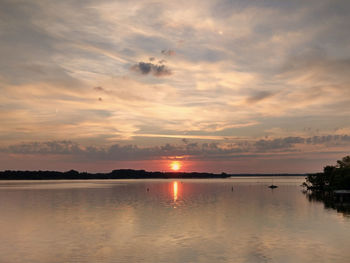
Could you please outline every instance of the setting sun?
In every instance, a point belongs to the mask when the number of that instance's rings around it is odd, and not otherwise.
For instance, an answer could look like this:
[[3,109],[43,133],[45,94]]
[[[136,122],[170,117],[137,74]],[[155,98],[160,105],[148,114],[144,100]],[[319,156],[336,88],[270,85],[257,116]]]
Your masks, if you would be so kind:
[[176,161],[173,161],[170,165],[171,169],[174,171],[178,171],[181,167],[181,166],[180,162]]

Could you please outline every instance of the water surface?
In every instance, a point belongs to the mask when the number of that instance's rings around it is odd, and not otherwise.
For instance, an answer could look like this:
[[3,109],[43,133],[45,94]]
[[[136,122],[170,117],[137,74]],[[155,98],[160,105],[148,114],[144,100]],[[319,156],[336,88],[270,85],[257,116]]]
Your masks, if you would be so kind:
[[[321,202],[311,202],[301,191],[300,185],[304,178],[298,177],[268,178],[247,177],[243,178],[192,180],[124,180],[55,181],[0,181],[0,262],[31,262],[35,263],[64,262],[217,262],[350,262],[350,218],[332,209],[325,209]],[[273,190],[266,187],[272,182],[280,187]]]

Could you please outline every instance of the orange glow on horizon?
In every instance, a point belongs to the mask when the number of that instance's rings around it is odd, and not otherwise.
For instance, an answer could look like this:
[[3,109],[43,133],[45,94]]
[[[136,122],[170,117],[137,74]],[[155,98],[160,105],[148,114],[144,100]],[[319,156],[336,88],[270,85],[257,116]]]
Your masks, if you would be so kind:
[[181,163],[177,161],[173,161],[172,163],[171,161],[170,167],[173,171],[177,171],[181,169]]

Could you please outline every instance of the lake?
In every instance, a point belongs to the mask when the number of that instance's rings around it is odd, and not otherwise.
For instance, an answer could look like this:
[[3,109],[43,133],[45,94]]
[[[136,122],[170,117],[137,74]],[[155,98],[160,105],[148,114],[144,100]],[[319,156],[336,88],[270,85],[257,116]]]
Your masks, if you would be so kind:
[[[0,262],[8,263],[17,262],[34,263],[67,262],[211,262],[350,262],[350,217],[333,209],[326,208],[322,202],[310,200],[302,191],[300,185],[305,179],[301,177],[241,177],[224,179],[164,180],[99,180],[77,181],[0,181]],[[267,187],[272,182],[280,187],[272,190]]]

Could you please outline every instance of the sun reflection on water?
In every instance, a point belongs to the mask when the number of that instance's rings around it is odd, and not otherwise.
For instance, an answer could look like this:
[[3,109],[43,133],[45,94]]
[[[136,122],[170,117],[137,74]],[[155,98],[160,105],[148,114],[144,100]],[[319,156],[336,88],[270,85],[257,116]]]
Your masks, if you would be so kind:
[[173,198],[174,202],[176,202],[178,198],[178,182],[174,181],[176,182],[173,182]]

